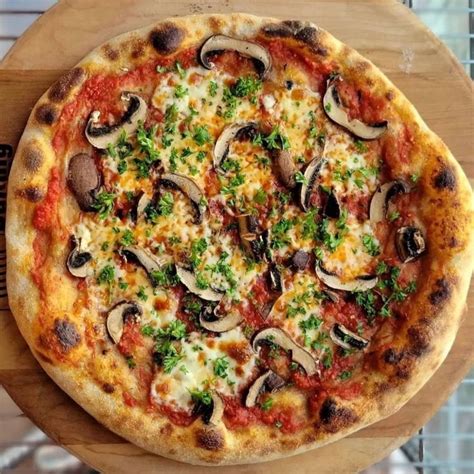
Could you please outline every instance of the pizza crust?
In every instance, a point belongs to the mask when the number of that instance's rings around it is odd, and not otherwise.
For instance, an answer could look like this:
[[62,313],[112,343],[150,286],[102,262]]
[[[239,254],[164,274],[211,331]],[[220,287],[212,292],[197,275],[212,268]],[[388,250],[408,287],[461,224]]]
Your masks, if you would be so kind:
[[[317,26],[304,22],[261,18],[245,14],[191,16],[167,20],[118,37],[97,48],[46,92],[34,108],[16,153],[9,180],[6,236],[8,260],[7,282],[10,305],[20,330],[40,364],[56,383],[89,413],[111,430],[146,450],[177,460],[197,464],[236,464],[266,461],[300,453],[336,440],[394,413],[418,392],[443,362],[455,338],[466,299],[474,258],[473,219],[473,198],[469,184],[460,166],[445,145],[425,124],[415,109],[403,95],[373,64]],[[333,58],[345,75],[358,74],[373,90],[384,94],[402,118],[413,125],[415,130],[414,142],[419,144],[420,153],[414,159],[423,169],[420,185],[423,192],[421,215],[428,224],[429,256],[424,263],[422,284],[412,302],[413,312],[410,320],[396,337],[389,349],[373,355],[373,363],[391,375],[384,380],[368,375],[372,396],[358,398],[350,402],[335,398],[324,403],[316,427],[288,435],[264,425],[230,431],[222,424],[211,428],[198,420],[187,429],[174,425],[164,416],[150,416],[139,407],[125,407],[118,394],[106,393],[76,362],[87,355],[83,346],[67,359],[67,363],[56,364],[44,356],[38,336],[40,332],[35,317],[42,309],[67,312],[78,293],[64,269],[65,255],[60,234],[49,244],[50,256],[54,261],[50,289],[56,288],[55,298],[48,298],[49,308],[40,308],[40,294],[49,288],[38,288],[30,271],[34,266],[33,246],[35,231],[31,224],[35,208],[46,196],[51,170],[57,166],[63,176],[66,163],[56,163],[54,151],[50,144],[61,109],[76,93],[90,74],[101,72],[111,73],[142,64],[153,55],[165,56],[198,43],[215,32],[245,38],[254,36],[262,33],[298,43],[312,56],[324,55]],[[69,326],[66,317],[57,332],[65,350],[69,344],[73,347],[83,335],[77,328]],[[61,205],[60,220],[66,224],[78,211],[76,203],[67,201]]]

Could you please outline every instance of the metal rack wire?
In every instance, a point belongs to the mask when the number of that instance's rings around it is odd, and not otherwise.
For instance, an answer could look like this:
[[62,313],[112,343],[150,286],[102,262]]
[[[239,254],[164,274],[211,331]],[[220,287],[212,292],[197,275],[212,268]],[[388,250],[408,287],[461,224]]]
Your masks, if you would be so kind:
[[[474,472],[474,369],[447,402],[427,425],[416,436],[386,459],[367,470],[366,474],[398,473],[403,474],[419,473],[444,474]],[[474,78],[474,0],[399,0],[415,12],[454,52],[470,76]],[[0,443],[0,471],[27,472],[37,471],[44,472],[88,472],[88,468],[80,464],[78,460],[54,447],[45,435],[31,425],[30,429],[24,437],[9,443]],[[57,0],[0,0],[0,59],[14,42],[32,22],[48,8],[54,4]],[[0,234],[4,229],[5,186],[7,174],[7,163],[12,154],[12,150],[0,145]],[[4,419],[5,423],[14,418],[22,417],[0,388],[0,406],[3,402],[11,414],[5,416],[0,408],[0,423]],[[4,256],[0,255],[0,272],[4,271]],[[0,287],[0,294],[6,290]]]

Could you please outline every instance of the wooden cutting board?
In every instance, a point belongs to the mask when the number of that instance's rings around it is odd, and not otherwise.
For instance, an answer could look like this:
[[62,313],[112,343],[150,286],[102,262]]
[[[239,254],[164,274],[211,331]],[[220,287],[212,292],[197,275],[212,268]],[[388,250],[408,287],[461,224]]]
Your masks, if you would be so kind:
[[[286,18],[308,19],[323,27],[373,61],[411,100],[434,131],[444,139],[473,181],[474,176],[473,129],[474,112],[472,83],[451,53],[408,9],[394,0],[292,0],[288,2],[261,0],[219,0],[206,2],[138,0],[64,0],[39,19],[18,41],[0,66],[0,98],[3,110],[0,119],[0,180],[6,179],[5,159],[15,149],[29,113],[36,100],[63,71],[73,66],[92,48],[113,36],[165,17],[189,14],[220,12],[244,12]],[[0,381],[25,414],[58,443],[98,470],[117,473],[140,472],[195,473],[208,472],[207,468],[190,466],[152,455],[125,441],[102,427],[50,381],[35,361],[17,329],[6,299],[3,269],[5,265],[4,236],[0,235]],[[465,375],[474,362],[474,313],[467,311],[456,341],[446,361],[425,387],[397,414],[330,445],[302,455],[270,463],[218,469],[225,474],[240,473],[285,473],[296,467],[299,473],[345,473],[356,472],[378,461],[407,440],[430,419]],[[4,211],[5,181],[0,181],[0,215]],[[471,308],[474,302],[472,285],[469,300]]]

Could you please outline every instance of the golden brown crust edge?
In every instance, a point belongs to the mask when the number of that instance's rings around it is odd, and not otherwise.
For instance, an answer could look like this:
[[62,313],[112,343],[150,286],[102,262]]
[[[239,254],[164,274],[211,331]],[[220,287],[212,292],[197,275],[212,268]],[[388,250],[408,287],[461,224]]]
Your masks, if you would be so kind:
[[[235,464],[264,461],[299,453],[333,441],[394,413],[424,385],[444,360],[455,338],[467,293],[472,269],[468,266],[474,259],[472,191],[462,169],[441,140],[428,128],[412,105],[374,65],[324,31],[309,23],[287,22],[242,14],[193,16],[167,20],[146,28],[117,37],[93,51],[71,72],[49,89],[34,108],[16,155],[9,180],[7,219],[8,290],[10,305],[21,331],[41,365],[59,386],[92,415],[113,431],[145,449],[170,458],[195,464]],[[54,163],[55,155],[50,144],[51,134],[62,104],[71,99],[91,71],[103,70],[112,72],[130,64],[138,64],[151,54],[166,55],[200,41],[214,31],[248,38],[263,29],[268,35],[293,38],[307,48],[310,54],[327,54],[341,63],[343,71],[357,71],[376,89],[390,91],[392,104],[398,111],[416,124],[416,139],[424,144],[424,171],[420,185],[425,193],[421,211],[431,219],[432,242],[431,256],[424,270],[426,278],[417,295],[416,316],[396,342],[392,353],[385,354],[380,362],[393,372],[394,383],[375,387],[373,397],[359,399],[350,403],[338,400],[324,407],[319,426],[287,437],[266,426],[230,432],[222,426],[212,431],[197,422],[189,428],[173,427],[166,418],[150,418],[138,408],[119,408],[115,398],[104,393],[78,369],[70,366],[54,366],[42,359],[34,349],[36,342],[31,323],[38,310],[39,294],[30,273],[33,263],[33,249],[34,229],[23,224],[31,221],[35,205],[44,197],[51,169],[55,164],[64,167],[64,163]],[[58,276],[63,271],[58,262]]]

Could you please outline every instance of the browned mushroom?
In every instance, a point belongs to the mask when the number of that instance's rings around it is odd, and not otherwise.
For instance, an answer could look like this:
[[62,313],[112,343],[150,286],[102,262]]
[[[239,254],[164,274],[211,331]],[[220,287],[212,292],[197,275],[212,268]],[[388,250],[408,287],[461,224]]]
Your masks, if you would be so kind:
[[107,318],[106,325],[109,335],[115,344],[119,343],[123,333],[124,323],[127,318],[139,318],[143,312],[141,308],[135,301],[122,301],[112,308],[109,312]]
[[69,271],[73,276],[81,278],[85,278],[88,273],[89,265],[92,259],[91,253],[81,251],[81,240],[72,235],[71,241],[73,248],[69,255],[67,259],[67,267]]
[[228,155],[231,143],[242,135],[250,130],[256,129],[257,125],[253,122],[236,122],[224,128],[217,140],[214,146],[213,153],[213,164],[217,173],[223,173],[221,166],[227,156]]
[[327,89],[323,99],[323,103],[324,109],[327,115],[331,120],[345,128],[357,137],[368,140],[376,139],[386,132],[389,123],[385,121],[379,123],[368,125],[357,119],[351,119],[344,108],[336,87],[338,82],[342,81],[342,77],[338,74],[337,76],[330,78],[327,83]]
[[68,185],[75,197],[81,210],[86,211],[94,211],[95,195],[99,188],[101,183],[101,178],[94,160],[90,155],[84,153],[80,153],[73,156],[70,160],[68,166],[68,174],[67,181]]
[[230,312],[225,316],[221,318],[215,319],[211,321],[205,319],[203,313],[200,314],[199,321],[201,326],[207,330],[212,332],[221,333],[229,331],[233,329],[239,325],[243,320],[242,316],[236,312]]
[[195,181],[184,175],[173,173],[166,173],[161,176],[160,182],[162,185],[177,188],[186,196],[189,198],[193,206],[195,213],[195,223],[198,224],[202,222],[205,209],[204,201],[205,202],[204,194]]
[[258,353],[259,345],[264,342],[270,342],[279,346],[283,349],[291,352],[292,360],[301,365],[308,375],[314,375],[318,370],[317,363],[311,354],[302,347],[293,341],[289,335],[282,329],[274,327],[269,327],[258,332],[254,337],[252,343],[252,347],[255,352]]
[[311,195],[318,180],[321,172],[326,163],[326,160],[320,157],[316,157],[309,163],[305,170],[304,175],[304,180],[301,187],[300,196],[300,202],[302,207],[304,211],[308,210],[310,206],[310,201]]
[[223,293],[218,292],[209,287],[204,289],[199,287],[197,283],[196,277],[193,272],[190,271],[179,265],[176,265],[176,273],[181,282],[186,286],[189,291],[203,299],[209,301],[219,301],[224,297]]
[[223,35],[213,35],[205,41],[200,50],[200,59],[203,66],[208,69],[212,69],[213,65],[209,60],[208,56],[212,53],[219,51],[232,50],[258,61],[261,66],[260,69],[260,74],[262,78],[267,74],[271,67],[271,57],[266,48],[256,43]]
[[290,152],[286,150],[272,150],[272,156],[274,160],[275,169],[278,177],[283,185],[289,189],[293,189],[296,185],[295,175],[298,170],[294,163],[292,156]]
[[349,330],[341,324],[337,323],[333,325],[330,331],[330,336],[333,342],[343,348],[348,350],[355,349],[362,350],[368,345],[369,341],[362,337]]
[[388,182],[378,187],[371,200],[369,215],[371,223],[375,224],[384,220],[386,216],[388,205],[391,199],[398,194],[408,193],[410,189],[407,183],[401,180],[393,180],[395,181]]
[[366,291],[376,286],[379,277],[367,275],[360,276],[346,282],[342,281],[339,276],[334,273],[328,271],[319,264],[317,264],[315,270],[318,277],[321,281],[329,287],[338,290],[342,290],[351,292],[358,291]]
[[127,106],[127,110],[117,124],[113,125],[99,125],[100,113],[99,111],[92,112],[87,124],[85,134],[89,142],[95,147],[99,149],[106,149],[111,144],[115,144],[124,130],[128,137],[135,132],[140,122],[144,122],[147,114],[147,104],[139,95],[129,92],[122,92],[121,99]]
[[422,230],[412,226],[406,226],[397,230],[396,237],[396,247],[398,255],[402,263],[407,263],[421,256],[426,250],[426,245]]
[[271,393],[276,391],[283,387],[286,383],[284,379],[271,370],[269,370],[263,374],[256,379],[249,389],[245,401],[245,406],[249,408],[253,407],[256,405],[258,397],[263,391],[267,391]]

